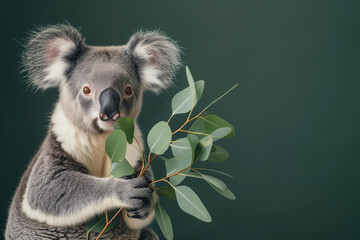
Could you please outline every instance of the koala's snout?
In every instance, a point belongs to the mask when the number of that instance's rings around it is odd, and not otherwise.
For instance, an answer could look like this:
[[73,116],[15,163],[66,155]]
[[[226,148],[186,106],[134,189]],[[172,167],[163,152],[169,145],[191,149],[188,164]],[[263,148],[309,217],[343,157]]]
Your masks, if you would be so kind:
[[119,117],[119,111],[120,97],[118,93],[112,88],[106,88],[100,95],[99,101],[100,103],[100,112],[99,116],[100,120],[105,121],[109,120],[110,119],[114,121],[116,121]]

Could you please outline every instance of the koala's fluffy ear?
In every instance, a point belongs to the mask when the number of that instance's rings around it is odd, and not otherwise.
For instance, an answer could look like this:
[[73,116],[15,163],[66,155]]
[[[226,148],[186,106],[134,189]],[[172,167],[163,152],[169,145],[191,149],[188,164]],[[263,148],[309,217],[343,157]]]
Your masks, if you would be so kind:
[[70,66],[70,62],[81,52],[84,45],[84,41],[80,33],[70,25],[62,24],[39,28],[33,32],[29,38],[22,56],[24,71],[28,72],[28,76],[30,81],[30,84],[35,86],[36,88],[45,89],[52,87],[56,87],[66,80],[66,73]]
[[170,84],[173,76],[180,65],[180,51],[178,46],[175,42],[165,35],[158,31],[139,31],[132,35],[127,45],[127,50],[135,67],[136,73],[140,81],[144,84],[146,88],[156,93],[163,89],[167,88]]

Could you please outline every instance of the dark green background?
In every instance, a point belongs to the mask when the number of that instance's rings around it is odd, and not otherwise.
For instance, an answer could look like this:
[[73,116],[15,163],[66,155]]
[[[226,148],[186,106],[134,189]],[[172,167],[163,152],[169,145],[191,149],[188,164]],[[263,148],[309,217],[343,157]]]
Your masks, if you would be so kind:
[[[37,25],[60,23],[66,20],[76,27],[81,26],[81,30],[90,45],[109,45],[124,44],[134,30],[159,28],[178,41],[183,48],[183,62],[190,67],[195,78],[206,80],[205,93],[195,113],[237,82],[240,87],[210,109],[234,124],[237,137],[220,143],[230,151],[230,159],[220,165],[208,164],[212,168],[223,170],[235,176],[232,180],[220,176],[236,194],[237,200],[231,201],[221,197],[206,184],[193,179],[187,181],[203,200],[213,218],[213,223],[204,223],[180,211],[176,202],[161,201],[172,219],[176,239],[359,239],[359,172],[360,168],[359,113],[360,28],[359,1],[152,1],[118,1],[12,1],[2,2],[1,27],[1,146],[1,229],[5,226],[7,211],[15,188],[28,162],[37,149],[45,135],[49,116],[57,97],[57,90],[51,90],[44,93],[27,90],[19,70],[19,63],[23,40],[30,29]],[[177,75],[176,86],[159,96],[146,93],[139,123],[145,134],[159,120],[166,120],[170,113],[170,100],[175,93],[187,85],[183,68]],[[164,168],[160,159],[152,165],[158,179],[164,174]],[[175,117],[173,124],[179,124],[185,117]],[[154,229],[161,235],[155,222]]]

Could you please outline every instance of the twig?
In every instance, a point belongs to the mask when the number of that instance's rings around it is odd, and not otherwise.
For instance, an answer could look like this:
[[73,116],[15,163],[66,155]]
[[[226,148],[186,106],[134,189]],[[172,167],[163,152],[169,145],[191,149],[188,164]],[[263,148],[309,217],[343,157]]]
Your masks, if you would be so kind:
[[113,218],[109,221],[101,232],[96,239],[97,240],[99,240],[101,236],[109,225],[117,216],[121,211],[123,208],[123,207],[119,209],[117,213],[113,216]]

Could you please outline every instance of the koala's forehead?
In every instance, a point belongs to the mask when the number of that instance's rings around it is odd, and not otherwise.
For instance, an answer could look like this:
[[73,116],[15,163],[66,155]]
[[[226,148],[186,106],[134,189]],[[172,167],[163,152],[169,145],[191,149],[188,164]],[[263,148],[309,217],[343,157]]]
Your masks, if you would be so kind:
[[121,47],[88,47],[80,57],[73,64],[71,73],[69,79],[70,85],[80,85],[86,83],[90,83],[96,85],[105,87],[106,85],[110,86],[128,82],[134,85],[138,84],[134,67],[126,54],[124,47],[120,46]]

